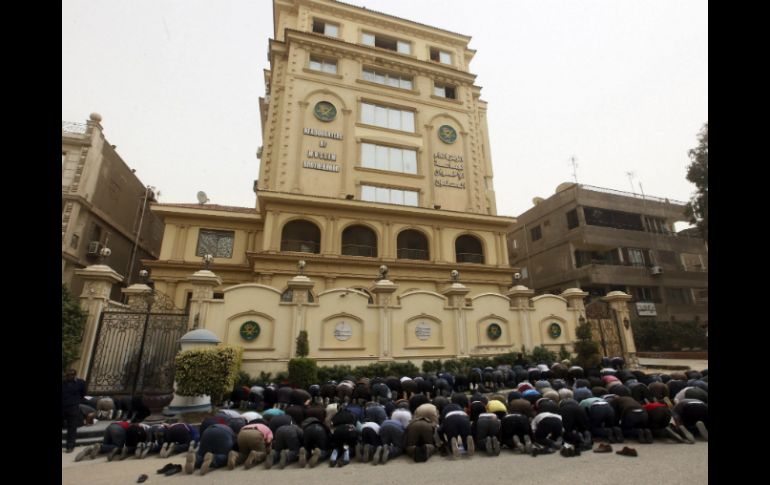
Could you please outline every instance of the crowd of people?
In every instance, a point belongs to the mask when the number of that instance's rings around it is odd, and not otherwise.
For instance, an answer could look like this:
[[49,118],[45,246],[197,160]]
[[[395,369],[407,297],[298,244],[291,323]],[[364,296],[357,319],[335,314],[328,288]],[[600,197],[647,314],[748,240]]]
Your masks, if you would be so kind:
[[[185,466],[169,464],[157,473],[208,473],[211,469],[262,466],[268,469],[293,465],[314,467],[325,461],[332,467],[343,467],[354,461],[379,465],[403,454],[420,463],[437,454],[455,460],[482,452],[495,457],[505,450],[533,456],[558,452],[568,458],[589,451],[637,457],[637,450],[626,445],[630,439],[647,445],[657,439],[693,444],[697,438],[708,441],[708,370],[650,374],[625,369],[622,359],[604,359],[603,368],[586,370],[565,361],[551,365],[511,366],[473,370],[469,376],[455,376],[446,372],[409,377],[350,378],[311,385],[307,390],[270,384],[235,388],[230,400],[230,406],[204,418],[198,426],[184,423],[146,425],[140,419],[127,420],[122,414],[105,429],[103,442],[82,449],[74,460],[106,455],[108,460],[145,457],[152,453],[164,458],[177,453],[186,453]],[[110,402],[97,400],[97,412],[116,413],[116,408],[106,410]]]

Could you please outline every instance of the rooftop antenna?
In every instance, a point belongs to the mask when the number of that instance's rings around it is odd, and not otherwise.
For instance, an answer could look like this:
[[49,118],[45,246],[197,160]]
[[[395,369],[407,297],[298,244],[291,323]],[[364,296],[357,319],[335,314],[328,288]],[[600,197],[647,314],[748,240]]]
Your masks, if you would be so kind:
[[573,169],[573,177],[575,181],[576,185],[578,183],[577,174],[577,170],[576,170],[578,165],[576,159],[577,158],[573,155],[570,159]]
[[633,193],[635,196],[635,191],[633,183],[633,179],[635,176],[635,172],[631,171],[626,172],[627,177],[628,176],[632,191],[632,195]]
[[210,201],[205,192],[201,191],[200,191],[197,194],[197,198],[198,202],[202,205]]

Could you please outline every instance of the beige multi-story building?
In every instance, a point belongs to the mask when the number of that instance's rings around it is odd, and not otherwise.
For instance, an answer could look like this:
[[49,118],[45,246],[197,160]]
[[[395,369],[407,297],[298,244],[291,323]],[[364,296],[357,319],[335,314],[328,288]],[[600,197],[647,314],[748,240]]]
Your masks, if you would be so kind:
[[153,204],[152,211],[165,220],[165,233],[159,261],[148,262],[158,289],[172,296],[180,307],[191,297],[192,285],[187,279],[206,253],[214,256],[212,270],[223,279],[215,294],[237,283],[259,283],[285,290],[300,258],[307,262],[306,274],[317,282],[314,294],[332,288],[359,288],[367,292],[382,263],[388,265],[390,278],[399,281],[399,293],[417,290],[440,291],[450,283],[450,271],[457,268],[471,295],[508,290],[514,270],[509,263],[505,237],[516,219],[496,216],[485,104],[468,65],[476,52],[468,47],[470,37],[332,0],[274,0],[274,37],[269,43],[270,69],[264,72],[265,96],[260,99],[263,146],[259,150],[260,164],[255,208],[227,207],[209,204]]
[[[66,283],[74,295],[79,295],[82,289],[82,281],[73,271],[97,263],[103,248],[108,247],[112,252],[104,262],[125,276],[123,286],[137,281],[140,259],[154,259],[159,255],[163,231],[163,222],[148,209],[155,196],[152,188],[144,185],[116,152],[115,147],[104,138],[100,115],[93,113],[86,123],[62,122],[62,282]],[[121,299],[120,287],[114,287],[111,297],[117,300]]]
[[558,187],[555,194],[546,199],[536,198],[534,206],[518,217],[516,227],[507,237],[511,263],[521,268],[522,283],[539,293],[559,293],[565,289],[576,287],[589,293],[589,299],[600,297],[611,291],[622,291],[632,296],[632,319],[695,321],[708,325],[708,251],[704,240],[691,230],[675,232],[674,223],[687,221],[684,211],[684,202],[565,182]]

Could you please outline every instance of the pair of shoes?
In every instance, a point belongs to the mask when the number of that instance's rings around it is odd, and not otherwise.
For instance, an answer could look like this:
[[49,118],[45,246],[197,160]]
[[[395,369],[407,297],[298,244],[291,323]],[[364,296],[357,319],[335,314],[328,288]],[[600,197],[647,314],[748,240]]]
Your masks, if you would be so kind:
[[459,450],[458,441],[457,437],[452,437],[450,440],[450,447],[453,459],[454,458],[455,459],[459,458],[460,454]]
[[283,449],[280,453],[278,469],[284,469],[288,462],[288,454],[289,450],[287,449]]
[[163,474],[172,468],[174,468],[176,465],[173,463],[168,463],[163,467],[161,468],[156,471],[157,474]]
[[200,475],[204,475],[208,473],[210,471],[214,456],[212,452],[207,452],[204,456],[202,464],[200,470]]
[[183,468],[181,464],[173,464],[172,467],[165,471],[164,474],[166,476],[170,476],[181,472]]
[[146,481],[148,477],[146,474],[142,474],[138,477],[137,482],[138,483],[142,483]]
[[185,474],[192,474],[194,470],[195,460],[196,462],[196,456],[194,451],[188,451],[186,457],[186,461],[184,466],[184,470]]
[[312,450],[312,451],[309,463],[310,468],[314,468],[318,463],[320,458],[321,451],[318,447]]
[[227,466],[228,470],[233,470],[236,466],[239,455],[239,453],[238,452],[234,450],[230,450],[228,453],[227,462]]
[[372,461],[372,465],[376,465],[380,462],[381,458],[381,455],[383,448],[381,445],[375,448],[371,461]]
[[596,453],[609,453],[613,451],[613,449],[611,445],[607,443],[599,443],[599,444],[593,451]]
[[627,447],[623,447],[623,449],[615,453],[619,455],[637,457],[638,455],[637,451],[635,449]]
[[706,424],[701,421],[697,421],[695,425],[701,437],[706,441],[708,441],[708,433],[707,429],[705,425]]

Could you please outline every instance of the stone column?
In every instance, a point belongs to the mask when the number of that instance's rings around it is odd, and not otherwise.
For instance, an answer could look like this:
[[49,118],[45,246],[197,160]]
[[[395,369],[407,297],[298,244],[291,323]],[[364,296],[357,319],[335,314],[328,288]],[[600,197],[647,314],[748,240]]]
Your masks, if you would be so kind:
[[562,292],[560,296],[564,297],[568,302],[568,311],[571,316],[567,323],[566,328],[567,332],[565,336],[568,341],[573,342],[577,341],[576,333],[576,329],[580,322],[579,321],[581,317],[585,318],[585,310],[584,299],[589,293],[577,288],[570,288]]
[[634,368],[638,368],[639,364],[634,341],[632,329],[630,323],[630,314],[627,302],[633,298],[629,295],[620,291],[613,291],[601,298],[604,301],[608,302],[613,316],[614,321],[617,326],[620,337],[623,354],[623,357],[629,367]]
[[391,334],[392,324],[392,296],[399,287],[391,281],[386,279],[378,280],[370,290],[374,297],[375,304],[379,309],[379,316],[380,330],[379,334],[380,350],[379,361],[388,361],[393,360],[392,351],[392,338]]
[[448,300],[448,307],[452,309],[455,318],[456,343],[458,352],[455,357],[468,357],[467,340],[467,328],[465,316],[463,309],[465,305],[465,297],[471,290],[457,280],[448,288],[441,292]]
[[188,329],[206,328],[206,315],[208,306],[205,300],[209,300],[213,299],[214,288],[222,284],[221,278],[209,270],[204,269],[197,272],[187,279],[193,284],[193,292],[191,300]]
[[291,328],[291,338],[289,359],[296,355],[296,339],[301,331],[306,329],[306,307],[308,303],[307,293],[314,288],[315,282],[303,275],[298,275],[291,279],[287,283],[288,289],[292,290],[292,302],[294,306]]
[[82,277],[84,281],[83,290],[80,296],[80,306],[88,314],[84,330],[79,359],[73,365],[79,377],[88,380],[87,372],[89,368],[98,325],[102,311],[106,308],[109,297],[113,284],[124,281],[122,276],[106,265],[99,264],[90,266],[81,270],[75,270],[74,274]]
[[504,294],[510,298],[510,310],[519,314],[519,321],[522,331],[522,336],[524,340],[523,344],[527,350],[533,349],[533,340],[530,317],[531,310],[529,303],[529,299],[534,295],[534,291],[522,285],[512,286],[509,291]]
[[[166,413],[173,415],[185,412],[206,412],[211,410],[211,400],[209,395],[197,396],[186,396],[175,393],[173,399],[169,404]],[[204,329],[197,329],[188,332],[180,338],[181,351],[210,348],[218,345],[221,341],[216,335],[209,331]],[[174,381],[174,388],[176,391],[177,385]]]

